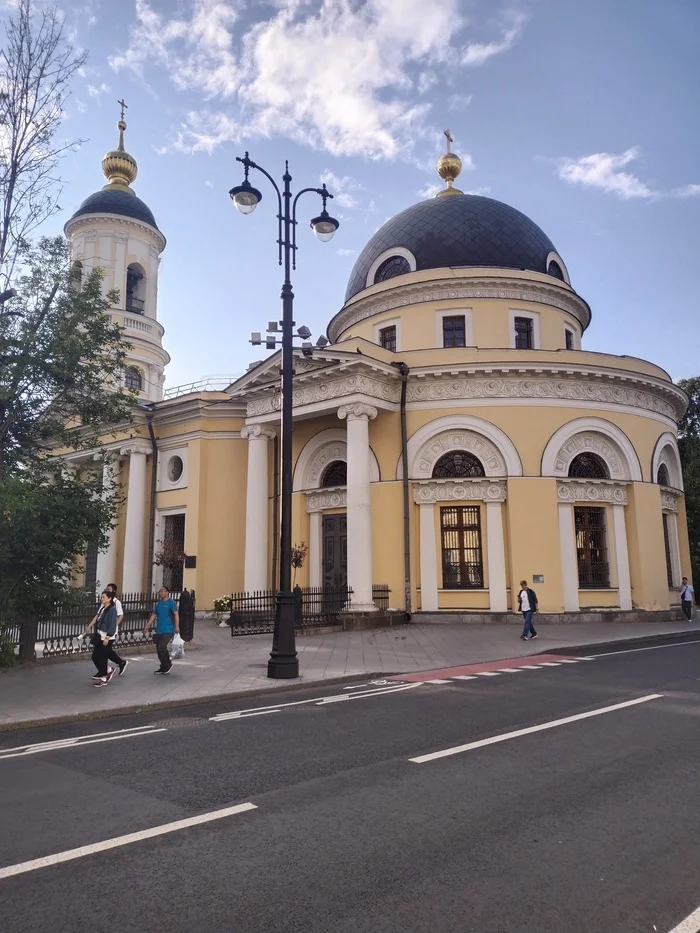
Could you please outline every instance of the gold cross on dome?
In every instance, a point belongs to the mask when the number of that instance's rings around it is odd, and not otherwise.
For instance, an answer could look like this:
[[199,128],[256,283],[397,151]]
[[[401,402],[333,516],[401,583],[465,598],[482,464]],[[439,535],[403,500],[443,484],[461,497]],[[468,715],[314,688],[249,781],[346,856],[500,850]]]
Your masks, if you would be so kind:
[[124,100],[122,100],[124,99],[116,101],[121,105],[121,113],[120,120],[124,122],[125,110],[126,109],[128,109],[128,106]]
[[447,129],[443,132],[446,138],[447,149],[447,153],[450,154],[451,150],[450,146],[454,141],[454,140],[449,129]]

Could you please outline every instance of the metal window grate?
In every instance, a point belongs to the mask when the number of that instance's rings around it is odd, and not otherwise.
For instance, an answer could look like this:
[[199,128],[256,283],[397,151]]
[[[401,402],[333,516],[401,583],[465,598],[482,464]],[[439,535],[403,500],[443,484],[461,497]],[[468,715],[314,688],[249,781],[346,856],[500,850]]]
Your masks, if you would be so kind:
[[445,348],[466,346],[466,337],[465,316],[461,315],[455,316],[446,316],[442,318],[443,336],[443,345]]
[[579,588],[610,588],[610,581],[606,542],[605,509],[598,507],[575,507],[574,512],[579,584]]
[[514,320],[515,336],[515,347],[518,349],[533,349],[533,322],[531,318],[516,317]]
[[459,588],[478,589],[483,588],[484,584],[480,513],[480,507],[476,506],[442,507],[440,511],[443,579],[443,588]]
[[408,260],[402,256],[392,256],[383,262],[378,268],[374,279],[374,283],[382,282],[397,276],[409,273],[411,270]]
[[609,472],[605,461],[597,454],[590,452],[584,452],[574,457],[569,466],[568,475],[571,478],[600,479],[610,479]]
[[574,350],[574,337],[573,332],[568,329],[565,329],[565,344],[566,350]]
[[125,387],[133,391],[141,391],[143,383],[142,376],[138,369],[135,367],[129,367],[125,370],[124,379]]
[[327,466],[322,475],[320,487],[324,488],[347,485],[347,463],[344,461],[334,461]]
[[379,334],[381,347],[392,352],[396,352],[397,346],[397,333],[396,326],[390,326],[385,328],[380,329]]
[[674,584],[673,579],[673,571],[671,557],[669,523],[669,516],[663,513],[662,518],[666,565],[668,588],[672,588]]
[[452,451],[442,456],[435,464],[432,474],[433,478],[483,477],[485,474],[483,466],[476,456],[464,451]]

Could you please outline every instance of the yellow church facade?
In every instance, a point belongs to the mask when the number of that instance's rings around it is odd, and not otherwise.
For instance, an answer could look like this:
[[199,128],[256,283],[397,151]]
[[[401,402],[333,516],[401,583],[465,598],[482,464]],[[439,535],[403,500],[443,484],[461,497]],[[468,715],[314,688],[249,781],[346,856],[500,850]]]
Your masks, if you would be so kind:
[[[328,346],[296,353],[294,384],[293,540],[309,548],[295,581],[302,586],[348,586],[352,610],[373,612],[375,586],[389,586],[389,607],[414,613],[454,613],[487,619],[517,610],[518,581],[526,579],[538,592],[540,612],[574,619],[591,612],[631,614],[678,612],[680,579],[691,572],[676,424],[688,401],[664,370],[647,361],[583,349],[592,310],[573,288],[564,260],[541,229],[524,214],[494,199],[462,194],[454,185],[459,161],[451,153],[439,166],[448,186],[436,198],[411,206],[377,230],[356,261],[342,307],[328,322]],[[125,299],[113,313],[124,321],[134,352],[125,379],[143,398],[132,428],[105,439],[101,450],[72,455],[76,461],[99,457],[106,487],[118,484],[125,499],[107,550],[85,562],[86,582],[138,592],[162,582],[164,570],[153,561],[164,540],[176,541],[187,556],[182,572],[164,571],[173,588],[195,589],[198,609],[210,609],[219,595],[273,589],[278,574],[280,386],[280,354],[273,354],[224,389],[163,397],[163,371],[167,361],[157,309],[158,257],[166,244],[151,212],[132,192],[137,167],[121,144],[117,154],[132,167],[117,178],[106,156],[107,186],[87,199],[65,227],[74,260],[87,269],[100,262],[105,270],[105,288],[117,287]]]

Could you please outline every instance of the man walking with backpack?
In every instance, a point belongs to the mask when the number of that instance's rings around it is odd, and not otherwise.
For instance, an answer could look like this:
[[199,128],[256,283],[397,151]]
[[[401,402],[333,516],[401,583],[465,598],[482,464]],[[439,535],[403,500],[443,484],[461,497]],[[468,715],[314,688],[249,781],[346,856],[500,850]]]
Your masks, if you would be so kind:
[[537,638],[538,636],[533,623],[533,614],[537,611],[538,601],[535,591],[529,587],[527,581],[523,580],[520,584],[521,589],[518,595],[518,609],[522,612],[524,621],[524,628],[520,639],[525,640]]
[[168,587],[162,586],[159,591],[159,598],[149,619],[144,630],[145,635],[155,625],[155,634],[154,638],[160,666],[154,673],[159,674],[169,674],[173,665],[167,648],[175,633],[179,633],[179,615],[175,601],[170,596]]
[[682,584],[680,593],[681,605],[684,614],[687,621],[691,621],[692,617],[692,607],[694,600],[694,587],[688,583],[688,577],[682,577]]

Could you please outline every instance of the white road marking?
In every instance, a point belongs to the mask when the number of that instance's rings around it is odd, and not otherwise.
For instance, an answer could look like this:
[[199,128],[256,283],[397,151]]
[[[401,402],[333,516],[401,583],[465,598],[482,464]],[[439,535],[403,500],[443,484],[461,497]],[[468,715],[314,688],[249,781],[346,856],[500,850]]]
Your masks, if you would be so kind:
[[563,664],[565,663],[570,664],[574,664],[578,663],[579,659],[561,659],[559,663]]
[[697,933],[700,929],[700,907],[683,920],[680,924],[673,928],[669,933]]
[[657,645],[633,648],[602,653],[592,657],[579,658],[578,660],[592,660],[599,658],[643,651],[659,650],[669,648],[686,647],[687,645],[700,644],[700,640],[694,641],[689,640],[667,645]]
[[318,706],[339,702],[373,697],[379,695],[385,695],[400,692],[421,686],[423,682],[415,682],[407,684],[400,684],[396,687],[374,690],[359,694],[349,694],[330,697],[314,701]]
[[467,680],[476,679],[476,675],[455,675],[451,678],[453,679],[462,680]]
[[524,736],[551,729],[568,724],[648,702],[655,699],[662,698],[663,694],[653,694],[632,700],[563,718],[538,725],[450,748],[409,759],[412,763],[426,763],[438,759],[451,756]]
[[521,670],[531,670],[540,669],[540,665],[521,665]]
[[497,671],[484,671],[480,672],[476,672],[476,676],[488,677],[497,676],[498,676],[499,672]]
[[168,731],[164,728],[155,728],[151,725],[132,728],[69,738],[5,749],[0,749],[0,760],[66,748],[72,748],[84,745],[142,736],[159,732]]
[[560,662],[540,662],[540,666],[543,667],[547,667],[560,666]]
[[137,832],[109,839],[96,843],[9,866],[0,869],[0,880],[36,870],[98,853],[214,821],[223,819],[236,814],[256,809],[255,805],[250,802],[206,813],[154,827]]
[[434,679],[430,680],[424,681],[424,683],[433,684],[449,684],[451,680],[447,679]]
[[500,670],[499,668],[499,673],[515,673],[520,672],[520,668],[501,668]]

